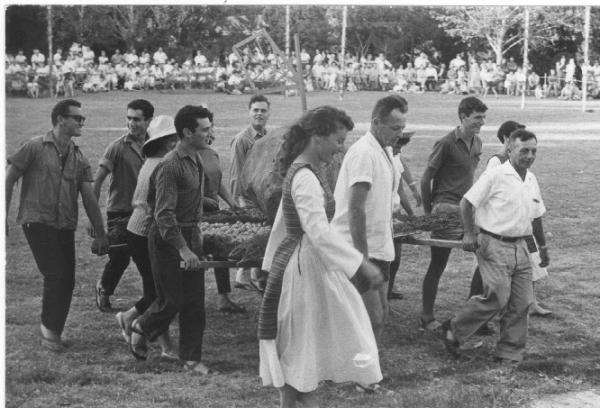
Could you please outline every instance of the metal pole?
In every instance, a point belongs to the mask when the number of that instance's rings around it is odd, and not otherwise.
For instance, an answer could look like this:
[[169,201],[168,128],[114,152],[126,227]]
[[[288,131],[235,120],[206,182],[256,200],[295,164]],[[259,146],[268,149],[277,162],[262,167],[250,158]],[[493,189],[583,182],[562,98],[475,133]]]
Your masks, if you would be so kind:
[[286,56],[288,59],[290,56],[290,6],[286,4],[286,19],[285,40],[286,46],[285,50]]
[[346,70],[345,56],[346,52],[346,41],[347,19],[347,7],[345,4],[343,7],[342,34],[341,39],[341,50],[340,67],[341,73],[344,79],[341,86],[339,97],[341,99],[343,99],[347,79],[345,75],[347,75]]
[[51,98],[53,95],[53,85],[52,81],[53,69],[53,47],[52,24],[52,6],[48,4],[47,9],[47,24],[48,46],[48,59],[49,69],[48,80],[49,94]]
[[303,73],[303,68],[299,59],[300,47],[299,35],[296,33],[294,36],[295,47],[297,59],[295,72],[296,76],[296,80],[297,86],[300,92],[301,101],[302,107],[302,113],[306,112],[307,108],[307,104],[306,97],[304,82]]
[[586,6],[585,9],[584,37],[584,42],[583,46],[584,50],[584,65],[582,68],[582,111],[585,112],[587,103],[587,72],[589,68],[589,46],[590,26],[590,22],[591,6]]
[[525,109],[525,92],[527,88],[527,84],[528,62],[528,52],[529,30],[529,9],[525,6],[525,32],[523,56],[523,67],[525,71],[525,87],[522,91],[521,105],[521,109]]

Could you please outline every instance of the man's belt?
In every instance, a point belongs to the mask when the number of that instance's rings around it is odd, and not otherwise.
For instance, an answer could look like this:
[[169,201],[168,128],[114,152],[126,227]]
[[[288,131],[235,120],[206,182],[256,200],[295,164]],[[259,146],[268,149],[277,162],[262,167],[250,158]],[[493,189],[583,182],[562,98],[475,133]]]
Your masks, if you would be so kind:
[[508,242],[513,243],[523,239],[525,239],[529,236],[508,237],[499,235],[486,230],[482,228],[480,228],[480,232],[490,236],[494,238],[503,242]]

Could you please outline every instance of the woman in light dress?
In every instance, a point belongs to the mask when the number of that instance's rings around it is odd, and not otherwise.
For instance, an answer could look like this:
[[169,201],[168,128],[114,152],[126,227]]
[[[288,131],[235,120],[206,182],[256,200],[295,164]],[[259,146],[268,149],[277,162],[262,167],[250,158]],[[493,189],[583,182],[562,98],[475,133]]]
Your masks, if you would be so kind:
[[377,346],[366,309],[359,293],[351,280],[363,289],[381,285],[383,277],[380,271],[342,237],[332,230],[329,223],[335,208],[332,191],[323,174],[323,164],[331,161],[342,148],[347,134],[353,127],[353,122],[344,112],[328,105],[307,112],[287,131],[282,148],[282,173],[287,172],[282,187],[282,198],[267,247],[262,267],[270,273],[259,316],[259,330],[260,374],[264,385],[273,385],[279,389],[281,408],[295,407],[297,402],[309,407],[319,407],[314,393],[320,381],[354,382],[366,386],[382,380]]

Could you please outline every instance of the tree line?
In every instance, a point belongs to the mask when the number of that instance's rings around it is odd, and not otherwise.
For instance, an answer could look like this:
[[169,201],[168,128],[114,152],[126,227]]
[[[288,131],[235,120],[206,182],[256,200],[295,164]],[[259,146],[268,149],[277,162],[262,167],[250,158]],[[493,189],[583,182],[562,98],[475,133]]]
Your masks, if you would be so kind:
[[[150,5],[122,6],[76,5],[72,6],[52,6],[52,24],[55,48],[67,49],[74,41],[88,45],[98,54],[100,50],[106,50],[109,55],[116,49],[127,50],[133,47],[137,50],[163,48],[169,56],[180,59],[193,55],[199,49],[210,59],[223,58],[231,52],[232,45],[246,38],[256,29],[265,28],[280,47],[284,50],[285,38],[286,10],[284,5],[258,6],[233,5],[229,6]],[[479,57],[495,61],[512,56],[518,61],[522,61],[524,7],[517,6],[472,6],[450,7],[384,6],[348,6],[347,51],[359,56],[384,52],[392,64],[405,63],[414,59],[416,50],[431,53],[435,50],[441,51],[444,62],[448,62],[459,52],[468,52]],[[541,71],[545,71],[563,55],[570,57],[580,56],[583,37],[583,7],[554,7],[530,7],[530,62]],[[342,6],[298,6],[290,6],[290,32],[299,34],[302,46],[312,53],[316,50],[339,50],[342,32]],[[15,53],[19,48],[29,52],[34,48],[47,49],[47,10],[45,6],[9,6],[6,11],[6,52]],[[593,7],[590,48],[592,61],[600,56],[600,7]]]

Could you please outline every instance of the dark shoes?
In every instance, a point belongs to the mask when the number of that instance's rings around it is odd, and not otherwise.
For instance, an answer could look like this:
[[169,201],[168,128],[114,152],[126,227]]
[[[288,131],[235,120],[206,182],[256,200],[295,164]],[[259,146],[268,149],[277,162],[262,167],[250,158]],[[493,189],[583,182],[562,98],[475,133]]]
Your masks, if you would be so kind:
[[460,345],[458,341],[453,336],[451,328],[451,320],[449,319],[442,323],[442,332],[444,344],[446,349],[450,354],[456,358],[460,356],[459,349]]
[[112,309],[109,298],[109,295],[107,295],[105,290],[102,285],[100,280],[98,280],[95,287],[95,298],[96,304],[99,310],[106,313],[112,311]]
[[45,338],[43,334],[40,334],[41,342],[41,346],[46,349],[50,351],[55,353],[59,353],[65,350],[66,348],[64,344],[61,340],[60,338],[52,338],[46,337]]
[[529,309],[529,315],[532,316],[546,317],[550,316],[554,313],[553,312],[543,307],[538,303],[536,301]]

